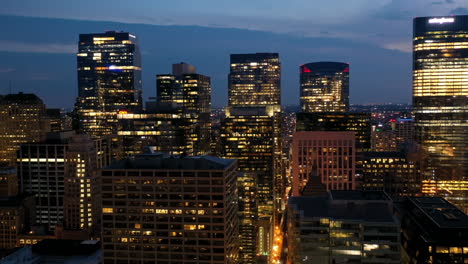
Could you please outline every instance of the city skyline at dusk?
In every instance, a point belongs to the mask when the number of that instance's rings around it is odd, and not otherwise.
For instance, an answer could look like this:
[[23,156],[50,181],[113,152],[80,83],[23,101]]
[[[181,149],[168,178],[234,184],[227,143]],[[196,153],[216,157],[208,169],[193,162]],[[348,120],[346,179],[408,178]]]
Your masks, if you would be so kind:
[[[376,4],[364,9],[365,1],[349,5],[351,10],[345,11],[341,20],[335,17],[328,4],[319,5],[325,18],[305,17],[300,13],[288,23],[280,19],[293,16],[288,12],[291,8],[285,8],[284,13],[276,10],[276,5],[262,15],[281,22],[283,26],[271,27],[275,24],[258,21],[230,23],[228,18],[219,18],[219,23],[208,23],[195,18],[190,22],[184,14],[192,7],[194,17],[203,17],[202,5],[184,7],[165,23],[162,18],[171,14],[172,5],[162,5],[160,10],[168,9],[167,13],[155,12],[155,19],[145,15],[154,5],[148,5],[148,10],[143,10],[142,5],[131,7],[127,4],[112,7],[112,14],[122,14],[113,16],[87,12],[87,16],[79,15],[69,7],[57,3],[54,7],[47,1],[39,7],[30,1],[7,1],[0,13],[0,20],[9,25],[5,34],[0,37],[0,53],[4,59],[0,63],[0,92],[5,93],[22,91],[36,93],[51,107],[72,108],[76,94],[77,83],[75,71],[76,63],[74,56],[77,52],[78,34],[103,32],[109,30],[129,32],[138,36],[142,52],[142,75],[144,101],[155,95],[155,74],[169,74],[171,64],[183,61],[198,66],[199,72],[212,78],[213,93],[212,100],[214,107],[225,106],[227,102],[227,81],[229,54],[264,52],[278,52],[282,63],[282,102],[286,105],[297,105],[299,92],[299,66],[307,62],[338,61],[350,63],[350,103],[357,104],[394,102],[399,103],[411,103],[411,24],[413,16],[430,15],[466,14],[467,5],[461,1],[444,1],[427,4],[417,1],[411,4],[403,3],[399,8],[398,3]],[[239,13],[246,8],[240,4],[232,13]],[[21,8],[19,2],[28,3],[28,8]],[[217,7],[207,8],[206,12],[215,12]],[[100,1],[95,8],[102,8],[104,1]],[[123,14],[123,7],[129,7],[128,14]],[[243,12],[245,16],[256,17],[250,12]],[[213,20],[215,16],[205,15],[206,20]],[[352,12],[361,6],[361,13]],[[315,8],[304,2],[305,7]],[[423,12],[416,7],[425,7]],[[142,15],[136,18],[136,12]]]
[[0,22],[7,26],[0,38],[0,264],[66,263],[109,264],[365,264],[439,264],[468,263],[468,0],[343,0],[237,1],[230,2],[173,0],[169,2],[110,0],[59,1],[5,0],[0,11]]

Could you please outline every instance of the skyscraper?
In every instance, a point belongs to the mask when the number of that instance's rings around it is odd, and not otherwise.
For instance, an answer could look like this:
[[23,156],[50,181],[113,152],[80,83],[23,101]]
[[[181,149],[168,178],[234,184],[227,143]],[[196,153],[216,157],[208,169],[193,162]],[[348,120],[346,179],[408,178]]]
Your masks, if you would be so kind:
[[[211,136],[210,132],[211,126],[210,116],[211,112],[211,82],[210,77],[196,73],[196,68],[192,65],[183,62],[178,64],[173,64],[173,70],[172,74],[156,75],[157,91],[157,105],[159,113],[171,113],[174,117],[175,122],[182,120],[186,124],[183,126],[184,132],[180,141],[183,141],[187,148],[183,153],[190,155],[207,155],[210,151],[210,140]],[[174,138],[173,134],[170,138]]]
[[[244,188],[246,183],[255,186],[249,186],[249,191],[239,190],[245,199],[239,201],[241,210],[240,215],[240,234],[241,238],[240,253],[241,263],[254,263],[253,256],[267,256],[270,250],[275,219],[275,209],[280,209],[277,205],[277,199],[282,197],[275,183],[281,181],[281,144],[280,140],[281,112],[280,65],[278,53],[256,53],[254,54],[232,54],[229,77],[228,106],[226,110],[226,118],[222,121],[221,130],[222,151],[225,158],[239,159],[239,171],[242,173],[238,181],[240,188]],[[253,243],[248,239],[257,239]],[[252,232],[259,235],[252,236]]]
[[96,138],[116,132],[117,122],[117,113],[122,112],[132,113],[140,111],[142,107],[142,100],[141,65],[139,47],[135,36],[126,32],[109,31],[105,33],[85,34],[80,35],[77,58],[78,70],[78,95],[76,109],[80,130]]
[[349,110],[349,64],[338,62],[318,62],[314,63],[309,63],[300,66],[300,96],[301,112],[345,112]]
[[105,263],[217,263],[231,264],[238,263],[239,246],[237,206],[237,162],[208,156],[194,157],[167,156],[162,154],[146,154],[130,159],[121,160],[101,170],[102,182],[102,237]]
[[4,96],[0,96],[0,162],[5,162],[12,165],[15,164],[16,158],[16,153],[22,143],[31,142],[37,142],[43,140],[46,134],[50,129],[49,123],[46,116],[46,109],[42,100],[34,94],[29,94],[20,93],[16,94],[9,94]]
[[228,77],[229,81],[228,96],[228,106],[256,106],[281,105],[280,72],[280,65],[278,53],[256,53],[254,54],[231,54],[230,73]]
[[451,16],[449,17],[420,17],[414,19],[413,46],[413,104],[415,113],[416,129],[419,141],[428,156],[426,176],[431,180],[445,183],[447,187],[437,190],[438,195],[447,195],[450,201],[468,210],[468,188],[460,188],[460,186],[467,186],[468,176],[468,58],[468,16]]

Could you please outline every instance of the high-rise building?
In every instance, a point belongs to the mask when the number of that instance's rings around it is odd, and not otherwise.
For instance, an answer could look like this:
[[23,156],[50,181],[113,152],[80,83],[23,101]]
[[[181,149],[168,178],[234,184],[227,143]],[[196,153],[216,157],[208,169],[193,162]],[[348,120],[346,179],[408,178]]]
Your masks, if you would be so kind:
[[[240,257],[242,263],[253,263],[252,255],[256,255],[264,258],[269,255],[273,239],[273,228],[275,220],[275,210],[279,210],[278,202],[282,196],[281,184],[283,175],[281,173],[281,144],[280,140],[281,116],[281,87],[280,78],[281,70],[278,53],[257,53],[253,54],[232,54],[230,58],[230,68],[228,94],[228,106],[226,110],[226,118],[222,121],[221,128],[222,157],[239,159],[239,171],[243,173],[239,186],[243,183],[252,183],[256,185],[249,194],[250,198],[239,202],[251,203],[239,206],[247,211],[241,211],[241,244]],[[251,231],[258,233],[253,244],[245,238],[253,237]],[[249,201],[254,198],[258,199],[256,204]],[[258,216],[250,218],[255,211]]]
[[[419,17],[414,19],[413,46],[413,102],[418,139],[428,156],[426,176],[431,180],[438,181],[452,182],[455,187],[462,183],[467,187],[468,177],[468,77],[468,16],[464,16],[434,17]],[[447,195],[447,199],[468,211],[468,188],[463,189],[457,188],[446,188],[438,190],[438,195]]]
[[80,34],[77,58],[78,70],[78,95],[76,107],[79,129],[94,138],[116,133],[117,127],[117,113],[122,112],[132,113],[141,111],[142,105],[142,95],[141,68],[140,53],[136,37],[130,33],[109,31],[104,33],[90,34]]
[[[244,199],[239,199],[241,240],[240,251],[242,263],[253,263],[256,256],[268,254],[271,229],[274,206],[275,188],[275,174],[277,167],[275,160],[279,157],[275,151],[276,138],[278,138],[278,113],[272,107],[261,107],[227,108],[226,118],[222,121],[221,142],[223,147],[222,156],[229,159],[237,159],[240,173],[238,181],[239,193]],[[269,224],[260,227],[259,223],[267,221]],[[261,238],[259,233],[264,234]]]
[[293,172],[292,187],[292,196],[299,196],[310,179],[315,176],[321,178],[321,183],[325,185],[327,190],[353,190],[356,188],[355,173],[356,158],[355,139],[354,132],[346,131],[302,131],[293,133],[292,160],[292,168]]
[[165,156],[164,154],[147,154],[119,161],[101,170],[102,188],[102,238],[105,263],[134,263],[136,259],[140,263],[238,263],[239,242],[237,207],[237,162],[208,156],[188,157]]
[[254,54],[231,54],[230,63],[230,73],[228,77],[229,81],[228,94],[228,105],[235,107],[278,105],[281,105],[281,90],[280,75],[281,71],[278,53],[256,53]]
[[[210,114],[211,116],[211,84],[210,77],[196,73],[196,68],[189,64],[183,63],[173,64],[173,74],[156,75],[157,91],[157,113],[171,113],[174,117],[175,122],[180,122],[177,120],[183,120],[186,124],[181,127],[184,131],[181,139],[188,148],[182,152],[189,155],[205,155],[210,153],[211,127]],[[168,152],[179,151],[175,149]],[[167,140],[174,138],[172,137]]]
[[46,134],[50,129],[46,114],[46,108],[42,100],[34,94],[29,94],[20,93],[16,94],[9,94],[4,96],[0,96],[0,162],[5,162],[14,165],[16,158],[16,153],[22,143],[31,142],[37,142],[43,140]]
[[468,216],[455,206],[444,199],[439,197],[405,197],[404,199],[395,202],[395,211],[401,223],[401,236],[402,256],[401,263],[466,263],[468,259],[468,239]]
[[349,109],[349,63],[333,62],[317,62],[315,63],[309,63],[300,66],[300,103],[302,112],[347,112]]
[[287,263],[295,264],[306,263],[400,263],[400,225],[397,219],[393,216],[391,199],[384,192],[338,191],[331,191],[328,196],[320,197],[310,197],[304,196],[291,198],[288,205],[287,230],[286,234],[287,242]]
[[90,235],[97,219],[96,214],[97,201],[94,197],[96,182],[95,174],[97,167],[97,155],[94,147],[94,143],[87,135],[81,134],[77,135],[72,131],[50,133],[44,142],[22,144],[18,153],[17,164],[19,188],[20,192],[34,193],[36,197],[36,223],[47,225],[50,230],[54,230],[57,225],[63,226],[68,229],[79,230],[88,230]]

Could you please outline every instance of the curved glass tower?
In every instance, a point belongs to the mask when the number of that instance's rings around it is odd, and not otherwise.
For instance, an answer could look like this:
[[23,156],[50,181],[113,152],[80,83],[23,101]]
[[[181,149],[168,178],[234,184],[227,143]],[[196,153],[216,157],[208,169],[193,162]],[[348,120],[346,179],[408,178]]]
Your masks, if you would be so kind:
[[300,96],[301,112],[345,112],[349,110],[349,64],[338,62],[318,62],[314,63],[309,63],[300,66]]
[[448,17],[420,17],[414,19],[413,54],[413,102],[416,119],[416,127],[421,145],[427,154],[427,162],[426,179],[423,185],[423,192],[446,196],[454,203],[462,207],[467,211],[468,207],[468,16],[450,16]]

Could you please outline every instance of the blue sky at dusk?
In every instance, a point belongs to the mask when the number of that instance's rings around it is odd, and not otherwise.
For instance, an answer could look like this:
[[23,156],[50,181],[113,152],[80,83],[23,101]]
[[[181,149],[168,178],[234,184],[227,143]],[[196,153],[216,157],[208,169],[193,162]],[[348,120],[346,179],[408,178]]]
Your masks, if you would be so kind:
[[168,1],[140,0],[136,1],[124,0],[82,0],[78,1],[58,0],[2,0],[0,11],[0,23],[3,29],[0,38],[0,93],[8,93],[11,85],[13,91],[36,92],[50,107],[72,107],[77,92],[76,69],[76,56],[78,34],[102,32],[108,30],[129,31],[138,36],[142,52],[144,97],[155,96],[155,75],[170,72],[171,64],[183,61],[196,65],[198,72],[212,77],[214,106],[226,105],[227,99],[227,76],[229,69],[229,53],[279,52],[282,65],[282,84],[283,104],[297,104],[299,95],[299,64],[317,61],[339,61],[351,63],[350,91],[352,103],[411,102],[411,41],[413,17],[458,14],[468,14],[468,0],[340,0],[242,0],[230,1],[198,0],[174,0]]

